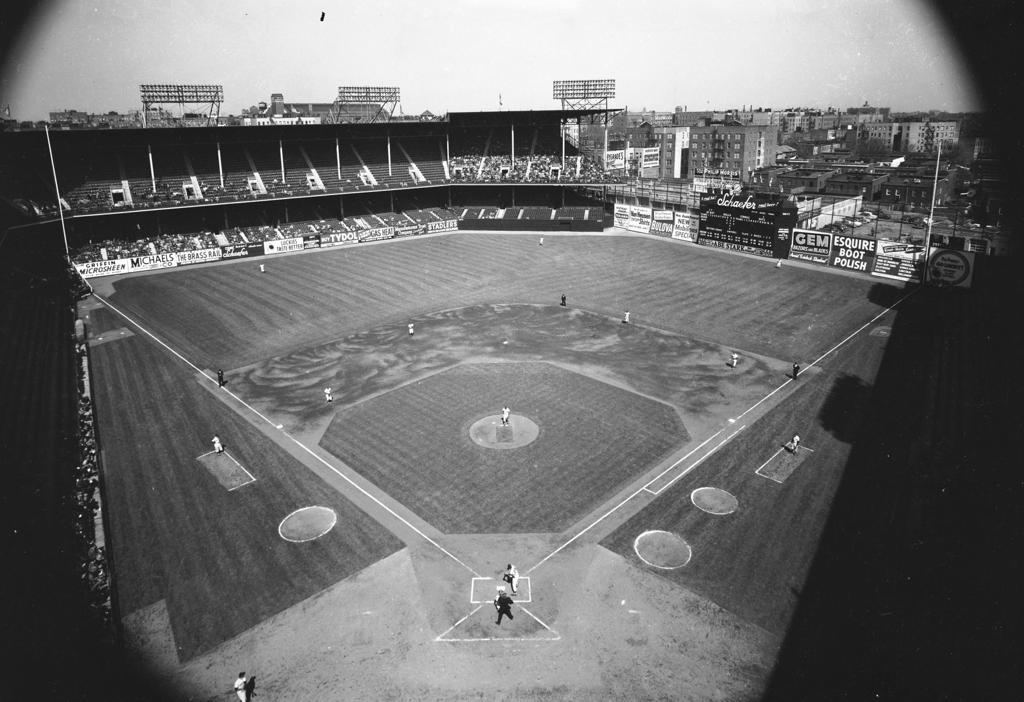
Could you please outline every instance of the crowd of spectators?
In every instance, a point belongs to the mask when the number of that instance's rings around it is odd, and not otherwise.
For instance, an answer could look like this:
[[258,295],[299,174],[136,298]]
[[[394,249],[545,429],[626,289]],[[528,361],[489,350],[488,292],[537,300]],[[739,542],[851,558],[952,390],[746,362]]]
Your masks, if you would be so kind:
[[99,474],[98,453],[92,404],[85,373],[87,350],[86,343],[77,343],[76,348],[78,360],[79,414],[78,445],[79,461],[75,467],[75,488],[69,497],[75,518],[74,523],[76,557],[80,565],[80,576],[86,591],[89,609],[105,627],[111,625],[111,604],[109,574],[104,546],[97,544],[96,529],[100,505],[99,496]]
[[[146,236],[135,239],[109,239],[96,242],[89,242],[79,246],[72,254],[72,262],[79,263],[108,259],[131,258],[131,257],[188,251],[218,246],[215,236],[209,232],[184,234],[170,234]],[[102,255],[105,249],[107,256]]]
[[[311,184],[308,178],[299,183],[294,172],[288,177],[294,182],[281,181],[279,172],[263,173],[263,193],[252,182],[254,177],[250,173],[230,172],[225,174],[223,185],[207,173],[200,177],[195,188],[190,187],[188,178],[173,178],[152,184],[147,180],[132,180],[126,193],[119,194],[122,182],[113,180],[89,180],[68,191],[63,205],[70,214],[90,214],[123,210],[147,209],[291,197],[307,197],[312,195],[380,189],[415,187],[418,183],[415,177],[389,177],[374,186],[364,171],[360,171],[360,179],[323,187]],[[449,160],[449,183],[601,183],[622,181],[621,177],[609,175],[596,163],[586,156],[568,155],[564,166],[557,152],[537,152],[516,156],[514,165],[507,145],[499,140],[479,143],[473,142]],[[20,209],[30,216],[48,218],[57,215],[56,206],[33,203]],[[385,171],[387,165],[376,163]]]
[[455,182],[478,183],[591,183],[618,182],[621,178],[604,172],[598,165],[586,157],[579,155],[566,157],[564,167],[560,156],[556,154],[536,154],[529,156],[517,157],[514,164],[510,156],[484,156],[476,154],[453,157],[450,163],[451,180]]
[[335,218],[271,225],[261,225],[227,228],[216,234],[206,231],[145,236],[137,233],[136,238],[110,239],[82,244],[72,251],[72,263],[83,263],[158,254],[183,252],[218,247],[225,243],[229,245],[246,245],[334,232],[364,231],[384,226],[404,226],[414,223],[423,224],[450,219],[492,219],[500,216],[509,217],[513,210],[517,218],[520,210],[529,210],[523,218],[550,218],[550,208],[510,208],[504,211],[496,207],[451,208],[436,207],[420,208],[399,213],[390,212],[362,215],[351,215],[339,220]]

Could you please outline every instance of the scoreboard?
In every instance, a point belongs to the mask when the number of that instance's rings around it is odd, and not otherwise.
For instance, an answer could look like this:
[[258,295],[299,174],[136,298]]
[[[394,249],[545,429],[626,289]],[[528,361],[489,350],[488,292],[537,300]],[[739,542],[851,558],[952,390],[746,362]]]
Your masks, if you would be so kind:
[[701,195],[697,244],[732,250],[768,257],[783,258],[788,256],[792,234],[797,218],[796,207],[788,205],[783,198],[773,195],[752,194],[745,196],[727,192]]

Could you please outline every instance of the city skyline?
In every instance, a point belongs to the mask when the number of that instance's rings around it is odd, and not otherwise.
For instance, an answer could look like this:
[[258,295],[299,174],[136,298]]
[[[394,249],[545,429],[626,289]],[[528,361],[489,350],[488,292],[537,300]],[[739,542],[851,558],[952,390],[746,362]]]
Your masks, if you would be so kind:
[[612,107],[667,111],[683,105],[690,111],[735,109],[745,105],[777,109],[792,107],[843,110],[866,103],[900,112],[926,111],[971,112],[983,110],[979,95],[940,18],[927,3],[865,0],[855,7],[824,7],[810,0],[786,0],[768,7],[742,0],[723,10],[707,6],[680,6],[647,0],[630,3],[625,22],[621,4],[603,0],[517,1],[457,0],[442,6],[399,0],[353,5],[309,1],[204,4],[191,0],[174,3],[111,1],[97,7],[70,0],[48,1],[15,38],[0,76],[0,104],[10,105],[13,119],[37,121],[68,108],[95,113],[138,111],[140,83],[213,83],[225,86],[224,114],[236,114],[280,91],[288,102],[332,102],[339,85],[386,85],[400,87],[404,114],[559,108],[550,91],[553,79],[615,78],[616,94]]

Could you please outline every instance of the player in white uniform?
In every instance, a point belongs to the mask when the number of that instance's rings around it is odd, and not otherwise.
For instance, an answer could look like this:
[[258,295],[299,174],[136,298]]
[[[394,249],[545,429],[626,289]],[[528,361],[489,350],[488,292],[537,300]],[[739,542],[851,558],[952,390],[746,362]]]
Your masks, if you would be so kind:
[[224,450],[219,436],[215,435],[212,440],[213,445],[215,453],[222,453]]
[[502,425],[508,425],[510,417],[510,408],[507,406],[505,406],[502,411],[501,419]]
[[510,584],[512,594],[516,594],[519,580],[519,573],[513,564],[508,564],[505,572],[502,577],[504,581]]
[[326,402],[331,403],[333,402],[333,395],[331,387],[324,387],[324,393]]

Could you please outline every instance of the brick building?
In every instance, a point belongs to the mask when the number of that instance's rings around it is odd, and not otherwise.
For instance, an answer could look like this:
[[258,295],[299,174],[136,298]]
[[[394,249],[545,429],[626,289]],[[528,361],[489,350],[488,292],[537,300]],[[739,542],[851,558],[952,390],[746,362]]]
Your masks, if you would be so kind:
[[690,127],[689,135],[690,149],[688,169],[688,177],[692,179],[698,169],[716,169],[738,172],[742,182],[748,182],[755,170],[761,167],[774,164],[777,145],[778,127],[771,125],[723,124]]
[[847,172],[849,173],[838,173],[832,176],[826,181],[825,188],[826,193],[838,195],[863,195],[865,201],[872,201],[876,199],[881,191],[883,184],[889,179],[883,174],[861,173]]
[[[906,177],[890,176],[882,186],[880,199],[884,202],[924,208],[930,207],[933,188],[933,178]],[[948,176],[939,179],[935,187],[936,205],[941,205],[949,198],[952,190]]]
[[826,182],[831,177],[836,174],[833,170],[820,170],[798,169],[779,174],[776,181],[788,192],[801,192],[816,193],[824,191]]

